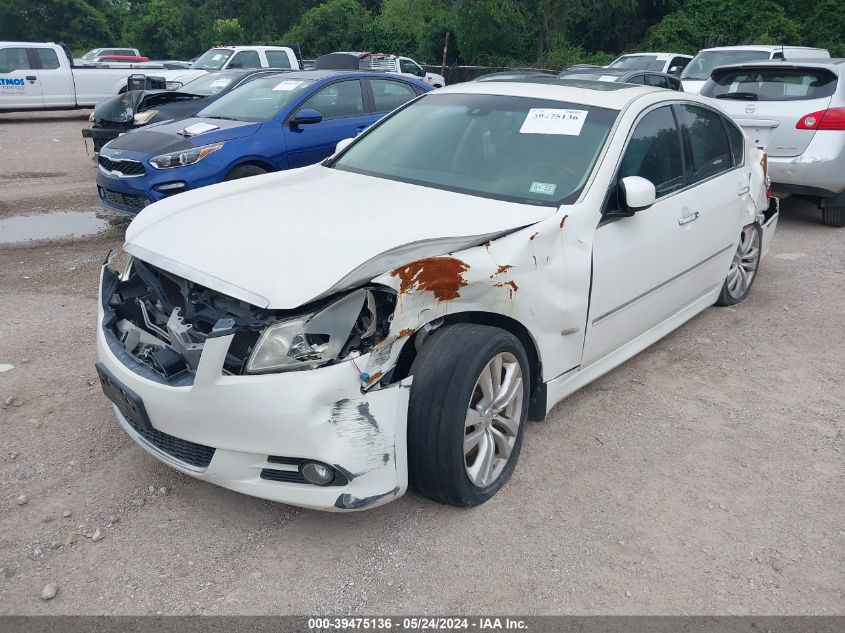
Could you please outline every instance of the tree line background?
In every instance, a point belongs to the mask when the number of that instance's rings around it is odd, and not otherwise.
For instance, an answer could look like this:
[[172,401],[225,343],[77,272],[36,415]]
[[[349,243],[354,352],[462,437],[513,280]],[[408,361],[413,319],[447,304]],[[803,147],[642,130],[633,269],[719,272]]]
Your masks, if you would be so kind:
[[304,0],[0,0],[0,40],[64,41],[78,54],[96,46],[135,46],[152,59],[191,59],[214,44],[266,44],[299,42],[306,58],[337,50],[364,50],[408,55],[424,63],[440,64],[447,32],[449,43],[447,62],[496,66],[519,65],[562,67],[579,62],[605,63],[621,52],[642,50],[694,53],[705,46],[756,43],[808,45],[828,48],[834,56],[845,56],[845,0]]

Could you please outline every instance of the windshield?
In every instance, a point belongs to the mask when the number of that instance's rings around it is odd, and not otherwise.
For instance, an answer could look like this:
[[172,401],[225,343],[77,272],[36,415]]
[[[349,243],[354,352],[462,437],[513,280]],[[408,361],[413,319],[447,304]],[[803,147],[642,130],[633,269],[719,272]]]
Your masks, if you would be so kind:
[[225,73],[209,73],[198,78],[184,85],[179,91],[191,94],[210,96],[218,94],[235,82],[239,77]]
[[837,78],[835,74],[826,69],[768,68],[753,68],[720,71],[704,86],[701,95],[721,99],[732,99],[756,101],[785,101],[818,99],[832,96],[836,90]]
[[203,54],[193,62],[190,68],[194,69],[209,70],[220,70],[234,53],[233,49],[211,49]]
[[643,55],[632,55],[628,56],[623,56],[614,61],[609,67],[614,68],[618,68],[632,70],[647,70],[662,71],[666,60],[669,56]]
[[305,92],[314,80],[294,79],[284,79],[283,75],[252,81],[233,90],[199,112],[198,117],[227,119],[256,122],[270,119]]
[[104,49],[94,49],[82,55],[81,59],[90,60],[91,60],[98,56],[99,52]]
[[709,80],[712,70],[719,66],[758,60],[769,58],[769,52],[764,50],[723,50],[719,51],[704,51],[695,56],[682,73],[679,78],[689,80]]
[[586,183],[618,112],[614,110],[579,104],[512,96],[456,94],[429,94],[393,114],[355,143],[331,165],[336,169],[484,197],[545,206],[554,206],[575,200]]

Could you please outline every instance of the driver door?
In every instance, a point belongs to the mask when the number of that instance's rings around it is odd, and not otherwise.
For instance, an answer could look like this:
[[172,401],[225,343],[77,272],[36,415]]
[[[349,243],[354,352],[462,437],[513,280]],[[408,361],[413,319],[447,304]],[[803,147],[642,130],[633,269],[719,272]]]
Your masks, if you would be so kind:
[[332,83],[324,87],[307,99],[297,108],[296,112],[308,109],[317,111],[323,116],[319,123],[297,125],[287,122],[284,128],[288,153],[288,162],[291,169],[316,163],[334,153],[336,145],[340,140],[354,137],[375,121],[375,116],[365,108],[361,80],[351,79]]
[[[688,187],[682,133],[675,112],[671,106],[664,105],[647,110],[636,124],[622,158],[614,183],[627,176],[641,176],[655,184],[657,198],[654,205],[629,217],[601,223],[596,230],[593,247],[593,282],[582,366],[598,361],[667,319],[705,293],[707,281],[701,274],[702,266],[712,255],[696,237],[694,217],[703,202],[697,187]],[[614,184],[606,204],[605,213],[618,207],[618,186]]]

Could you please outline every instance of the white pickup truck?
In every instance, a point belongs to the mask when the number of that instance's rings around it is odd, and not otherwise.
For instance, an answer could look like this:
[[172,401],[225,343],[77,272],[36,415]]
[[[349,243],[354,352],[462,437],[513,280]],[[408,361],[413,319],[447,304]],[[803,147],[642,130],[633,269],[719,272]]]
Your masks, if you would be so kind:
[[299,61],[292,48],[285,46],[218,46],[210,49],[194,61],[190,68],[155,72],[155,76],[165,79],[168,89],[177,89],[196,78],[211,71],[234,69],[268,68],[297,70],[301,68]]
[[151,65],[120,64],[116,65],[103,64],[87,67],[74,67],[62,46],[52,43],[0,42],[0,112],[36,109],[67,109],[93,106],[117,93],[117,84],[126,85],[127,78],[143,68],[146,73],[151,69]]
[[438,74],[425,71],[422,66],[412,59],[406,57],[383,54],[371,54],[367,57],[363,58],[360,65],[362,69],[367,68],[413,76],[420,78],[436,88],[445,86],[445,81],[444,77]]

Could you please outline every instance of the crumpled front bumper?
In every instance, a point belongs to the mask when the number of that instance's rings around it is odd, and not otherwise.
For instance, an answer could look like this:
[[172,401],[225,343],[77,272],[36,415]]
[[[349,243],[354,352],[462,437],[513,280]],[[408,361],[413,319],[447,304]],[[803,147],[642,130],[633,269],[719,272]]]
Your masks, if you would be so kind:
[[[235,376],[222,374],[223,363],[233,334],[210,338],[205,345],[192,385],[175,386],[156,376],[139,371],[112,332],[103,326],[108,297],[101,297],[98,310],[97,344],[99,360],[112,376],[141,399],[153,428],[167,435],[215,449],[208,465],[202,469],[180,460],[167,451],[167,445],[152,443],[140,435],[114,405],[116,416],[128,434],[154,457],[189,475],[249,495],[308,508],[337,511],[362,509],[384,504],[404,494],[407,487],[406,421],[411,378],[381,389],[362,392],[359,373],[350,362],[311,370],[275,374]],[[272,480],[262,477],[262,470],[296,470],[276,460],[267,461],[270,457],[314,460],[335,467],[349,478],[345,485],[318,486],[314,484]],[[100,293],[111,293],[102,280],[114,272],[104,266]]]

